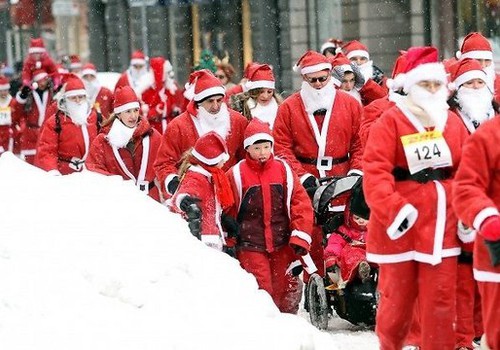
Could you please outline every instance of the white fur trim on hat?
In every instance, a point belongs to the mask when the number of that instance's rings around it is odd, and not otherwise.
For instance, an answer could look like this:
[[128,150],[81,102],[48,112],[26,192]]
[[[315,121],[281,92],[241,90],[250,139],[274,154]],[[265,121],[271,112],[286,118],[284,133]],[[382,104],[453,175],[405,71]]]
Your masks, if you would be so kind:
[[140,107],[139,102],[135,101],[133,101],[117,107],[113,109],[114,114],[118,114],[128,110],[138,108]]
[[76,89],[78,90],[73,90],[65,92],[64,95],[65,97],[69,97],[83,95],[87,96],[87,93],[85,89]]
[[340,69],[344,72],[354,72],[353,67],[352,69],[351,65],[347,64],[344,64],[336,67],[340,67]]
[[486,73],[482,70],[470,70],[472,71],[468,71],[461,75],[457,77],[454,81],[455,87],[458,88],[463,84],[470,80],[475,79],[481,79],[486,82],[486,77],[487,79]]
[[32,47],[28,49],[28,53],[32,54],[33,53],[42,53],[46,52],[46,49],[42,47]]
[[329,42],[325,42],[321,47],[320,52],[323,53],[326,49],[331,48],[336,48],[335,44],[332,44],[334,43],[327,41]]
[[131,66],[134,65],[144,65],[146,64],[146,60],[145,59],[135,58],[130,60],[130,64]]
[[249,90],[259,88],[275,89],[275,82],[273,81],[266,80],[262,80],[260,81],[248,81],[245,83],[248,91]]
[[262,140],[270,141],[270,142],[274,143],[274,139],[270,134],[266,133],[258,133],[246,138],[244,141],[244,148],[245,148],[253,144],[257,141]]
[[204,90],[199,93],[194,95],[194,101],[198,102],[208,97],[216,95],[221,95],[225,96],[225,88],[222,86],[215,86]]
[[10,88],[10,84],[8,83],[6,84],[4,84],[0,85],[0,90],[9,90]]
[[404,73],[399,73],[401,74],[397,74],[395,78],[391,79],[392,78],[387,79],[386,84],[386,85],[389,89],[393,91],[397,91],[403,88],[406,77],[406,74]]
[[461,60],[466,58],[479,59],[486,59],[493,60],[493,55],[492,51],[480,50],[476,51],[472,51],[464,53],[461,53],[460,57],[458,58]]
[[73,62],[75,63],[71,63],[69,67],[72,69],[76,69],[84,67],[82,66],[84,65],[80,62]]
[[37,74],[34,76],[33,77],[33,81],[37,82],[43,79],[49,75],[45,72],[40,72],[42,73]]
[[228,154],[224,152],[214,158],[206,158],[193,148],[192,151],[192,155],[197,159],[208,165],[215,165],[219,163],[222,160],[226,161],[230,159]]
[[355,56],[358,56],[365,57],[369,60],[370,58],[369,53],[365,50],[354,50],[346,54],[346,56],[349,60],[350,59]]
[[438,62],[439,63],[428,63],[422,64],[418,66],[410,71],[406,73],[406,78],[404,84],[404,92],[408,93],[411,87],[419,82],[426,80],[439,81],[446,85],[448,81],[445,69],[443,64]]
[[307,66],[299,70],[302,75],[323,71],[321,70],[330,70],[333,68],[332,67],[331,63],[322,63],[314,65],[310,66]]
[[81,73],[82,76],[87,75],[97,76],[95,75],[97,74],[96,70],[87,68],[85,69],[83,69]]

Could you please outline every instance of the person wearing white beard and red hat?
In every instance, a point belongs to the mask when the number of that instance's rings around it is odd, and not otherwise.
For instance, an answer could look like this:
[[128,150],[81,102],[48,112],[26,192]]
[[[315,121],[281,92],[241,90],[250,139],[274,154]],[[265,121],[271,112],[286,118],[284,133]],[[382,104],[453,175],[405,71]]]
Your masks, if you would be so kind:
[[128,69],[122,73],[120,77],[115,86],[115,90],[126,85],[131,86],[135,91],[139,85],[142,84],[141,82],[148,72],[147,62],[146,57],[142,51],[137,50],[132,53],[130,61],[130,65]]
[[50,85],[50,79],[46,71],[41,69],[33,71],[33,80],[31,86],[24,85],[16,95],[16,100],[19,105],[18,111],[21,129],[20,131],[21,135],[19,140],[20,146],[20,157],[32,165],[36,152],[36,147],[40,132],[40,128],[44,122],[51,114],[50,104],[53,98],[53,91]]
[[[273,134],[275,141],[275,153],[287,161],[298,175],[305,189],[314,190],[318,185],[318,178],[323,178],[327,176],[342,176],[354,172],[361,173],[361,163],[362,149],[358,134],[362,111],[360,103],[354,98],[343,91],[336,89],[331,74],[332,66],[326,57],[316,51],[307,51],[297,62],[295,70],[299,71],[303,80],[301,90],[288,97],[279,107],[273,130]],[[318,273],[323,277],[324,273],[322,239],[323,234],[320,226],[315,226],[313,233],[313,240],[311,250],[311,255],[315,265],[320,269]],[[305,275],[306,282],[309,277]]]
[[377,67],[373,64],[373,60],[370,60],[370,57],[367,46],[356,40],[351,41],[346,43],[341,47],[342,51],[346,56],[349,60],[357,65],[366,81],[370,79],[374,80],[378,84],[385,88],[385,83],[386,79],[383,72]]
[[487,76],[487,85],[494,95],[495,100],[500,104],[500,75],[495,73],[495,65],[494,65],[492,48],[490,42],[481,33],[473,32],[467,35],[464,39],[460,50],[456,54],[457,59],[461,60],[467,58],[476,59],[481,65]]
[[81,72],[81,76],[91,104],[98,114],[101,114],[103,120],[107,120],[113,110],[113,92],[109,89],[101,85],[97,78],[97,71],[95,66],[91,63],[86,63],[88,64],[83,65]]
[[272,146],[274,142],[269,125],[255,118],[249,124],[245,131],[244,145],[247,157],[227,172],[235,199],[235,204],[227,213],[236,220],[237,231],[236,256],[245,270],[255,276],[260,288],[266,290],[271,296],[281,312],[297,313],[300,298],[296,299],[295,295],[302,295],[295,286],[299,284],[287,272],[288,267],[296,260],[306,255],[310,249],[313,224],[313,211],[307,194],[297,176],[286,162],[273,156]]
[[438,51],[433,47],[413,47],[408,50],[403,89],[408,95],[396,101],[396,105],[384,113],[371,127],[363,158],[363,183],[366,200],[371,212],[367,238],[367,257],[369,261],[379,264],[379,275],[378,288],[380,296],[376,319],[376,332],[383,350],[400,350],[409,331],[416,304],[420,318],[422,349],[454,349],[455,296],[457,272],[457,257],[460,253],[457,231],[457,220],[451,206],[451,187],[454,174],[458,166],[467,131],[458,117],[448,109],[447,76],[443,65],[438,61]]
[[160,201],[159,188],[155,182],[155,174],[153,166],[161,141],[161,136],[149,123],[146,119],[140,117],[140,105],[138,97],[130,86],[125,86],[116,90],[114,98],[113,115],[103,123],[103,128],[108,129],[106,133],[101,133],[93,140],[85,165],[88,170],[107,175],[120,175],[125,180],[132,180],[138,189],[146,193],[155,200]]
[[19,113],[16,112],[16,109],[21,108],[12,97],[9,93],[10,87],[9,81],[5,76],[0,76],[0,155],[7,151],[14,152],[14,144],[15,134],[17,134],[19,130]]
[[44,122],[37,145],[34,165],[54,175],[64,175],[81,171],[87,158],[91,142],[98,135],[98,129],[97,116],[95,112],[91,107],[84,85],[80,78],[73,74],[66,78],[66,82],[63,86],[57,101],[58,110]]
[[223,166],[223,170],[227,170],[237,162],[244,157],[243,140],[244,131],[248,122],[241,114],[231,109],[223,102],[225,91],[219,79],[210,71],[204,69],[191,73],[189,81],[194,96],[188,105],[186,111],[172,120],[162,137],[162,142],[155,164],[156,173],[166,199],[174,193],[179,183],[178,169],[183,153],[193,147],[198,138],[208,132],[214,131],[225,140],[230,158]]
[[226,247],[227,235],[223,229],[221,221],[222,212],[232,206],[234,202],[234,197],[227,176],[222,168],[230,157],[224,140],[217,132],[211,131],[199,137],[191,150],[185,154],[182,160],[181,171],[182,180],[177,191],[168,203],[172,211],[182,213],[188,222],[191,233],[208,246],[220,251]]

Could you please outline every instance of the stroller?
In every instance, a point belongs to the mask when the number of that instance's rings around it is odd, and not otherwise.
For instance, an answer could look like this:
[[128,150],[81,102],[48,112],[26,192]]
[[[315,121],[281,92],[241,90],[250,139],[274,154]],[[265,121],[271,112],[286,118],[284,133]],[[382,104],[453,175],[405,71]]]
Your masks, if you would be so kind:
[[[317,274],[311,275],[306,288],[306,297],[308,310],[310,315],[311,323],[319,329],[326,329],[328,325],[328,316],[335,310],[339,317],[357,325],[370,327],[374,325],[378,298],[377,291],[378,267],[372,264],[369,273],[363,280],[356,278],[350,278],[344,281],[339,276],[339,272],[326,272],[324,279]],[[355,175],[341,177],[320,179],[320,185],[313,194],[313,205],[317,224],[323,227],[324,237],[331,234],[340,234],[337,230],[344,222],[344,211],[345,205],[355,187],[361,191],[361,176]],[[354,242],[357,247],[365,248],[364,243]]]

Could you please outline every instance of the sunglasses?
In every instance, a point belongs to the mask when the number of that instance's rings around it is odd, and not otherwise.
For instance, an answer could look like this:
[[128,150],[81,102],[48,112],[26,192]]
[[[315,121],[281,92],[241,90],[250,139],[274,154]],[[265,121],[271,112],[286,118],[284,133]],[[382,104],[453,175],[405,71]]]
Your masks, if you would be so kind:
[[329,75],[325,75],[325,76],[318,77],[314,77],[310,78],[311,77],[305,77],[305,78],[310,84],[318,82],[323,83],[328,79]]

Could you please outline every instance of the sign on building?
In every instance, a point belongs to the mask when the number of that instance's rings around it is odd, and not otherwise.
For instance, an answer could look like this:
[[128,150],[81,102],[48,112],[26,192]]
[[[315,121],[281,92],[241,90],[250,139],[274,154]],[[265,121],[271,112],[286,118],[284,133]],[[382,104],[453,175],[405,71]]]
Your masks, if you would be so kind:
[[54,0],[52,4],[52,15],[55,16],[71,16],[69,17],[78,16],[79,14],[79,9],[77,3],[72,0]]

